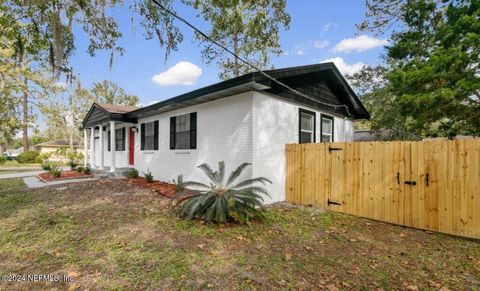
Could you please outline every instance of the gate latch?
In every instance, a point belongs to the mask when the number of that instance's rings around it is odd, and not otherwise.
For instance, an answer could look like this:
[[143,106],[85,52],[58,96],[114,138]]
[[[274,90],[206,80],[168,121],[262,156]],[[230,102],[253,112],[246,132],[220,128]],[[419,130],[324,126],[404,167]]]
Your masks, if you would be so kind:
[[334,205],[343,205],[339,202],[331,200],[328,198],[327,201],[327,205],[333,204]]
[[410,185],[414,185],[412,186],[416,185],[416,181],[405,181],[405,184]]

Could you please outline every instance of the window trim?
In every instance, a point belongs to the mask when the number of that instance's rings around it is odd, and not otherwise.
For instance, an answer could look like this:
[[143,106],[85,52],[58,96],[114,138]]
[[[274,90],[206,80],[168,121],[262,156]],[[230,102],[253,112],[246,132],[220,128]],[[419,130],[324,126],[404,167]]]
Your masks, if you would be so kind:
[[[126,141],[125,127],[121,127],[123,128],[119,128],[115,129],[115,151],[125,151],[126,145],[125,147]],[[118,143],[117,135],[117,131],[120,131],[122,134],[121,143]],[[121,149],[118,149],[119,145],[121,145]]]
[[[192,112],[170,117],[170,150],[177,150],[177,151],[197,149],[197,112]],[[184,132],[188,132],[190,137],[189,146],[185,148],[176,148],[177,144],[177,130],[176,126],[177,122],[177,118],[182,116],[188,116],[189,120],[189,124],[190,126],[189,130]]]
[[[322,113],[320,117],[320,141],[323,142],[334,142],[334,117],[329,115],[325,114]],[[332,126],[331,137],[331,141],[324,141],[323,138],[323,124],[322,120],[324,119],[327,119],[331,121]]]
[[[143,151],[156,151],[158,150],[159,142],[159,120],[152,120],[154,121],[144,122],[140,124],[140,150]],[[148,123],[153,123],[153,148],[151,149],[145,149],[146,144],[145,142],[146,134],[145,136],[146,130],[146,124],[150,124]]]
[[302,144],[301,137],[302,130],[301,125],[301,115],[302,113],[310,115],[314,116],[313,117],[313,143],[317,142],[316,141],[316,112],[307,110],[302,108],[299,108],[298,121],[298,138],[299,144]]

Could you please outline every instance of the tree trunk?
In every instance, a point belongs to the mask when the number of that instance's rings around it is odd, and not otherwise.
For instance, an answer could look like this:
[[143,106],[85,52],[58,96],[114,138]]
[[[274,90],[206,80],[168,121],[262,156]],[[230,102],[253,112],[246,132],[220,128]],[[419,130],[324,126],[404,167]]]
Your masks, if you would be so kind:
[[[28,135],[28,94],[26,90],[25,88],[25,90],[23,97],[23,147],[24,151],[28,151],[29,146]],[[28,81],[25,77],[24,84],[25,82],[25,87],[27,89]]]
[[5,149],[3,144],[0,144],[0,157],[4,155],[5,154],[3,154]]
[[238,34],[235,34],[233,40],[233,47],[235,55],[234,58],[234,76],[237,77],[240,75],[239,69],[239,65],[238,58],[235,56],[238,56]]

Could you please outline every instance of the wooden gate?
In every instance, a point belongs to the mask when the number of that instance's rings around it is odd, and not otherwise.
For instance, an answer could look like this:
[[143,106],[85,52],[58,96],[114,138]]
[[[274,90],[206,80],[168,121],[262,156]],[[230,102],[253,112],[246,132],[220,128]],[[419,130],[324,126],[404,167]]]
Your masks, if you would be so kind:
[[286,145],[287,172],[286,183],[286,196],[288,202],[325,208],[340,212],[417,228],[476,238],[480,238],[480,139],[470,140],[405,142],[361,142],[339,143],[299,144]]

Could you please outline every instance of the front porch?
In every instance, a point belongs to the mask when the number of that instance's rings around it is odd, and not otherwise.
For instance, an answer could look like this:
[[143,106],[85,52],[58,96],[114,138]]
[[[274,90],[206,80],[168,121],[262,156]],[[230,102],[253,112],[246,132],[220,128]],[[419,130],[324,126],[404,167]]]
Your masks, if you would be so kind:
[[[91,169],[99,176],[113,176],[111,177],[123,176],[129,168],[134,167],[136,134],[138,130],[136,126],[136,120],[124,117],[122,114],[135,109],[130,107],[99,103],[94,103],[84,120],[83,124],[84,134],[84,166],[90,165]],[[111,175],[107,173],[116,173]]]

